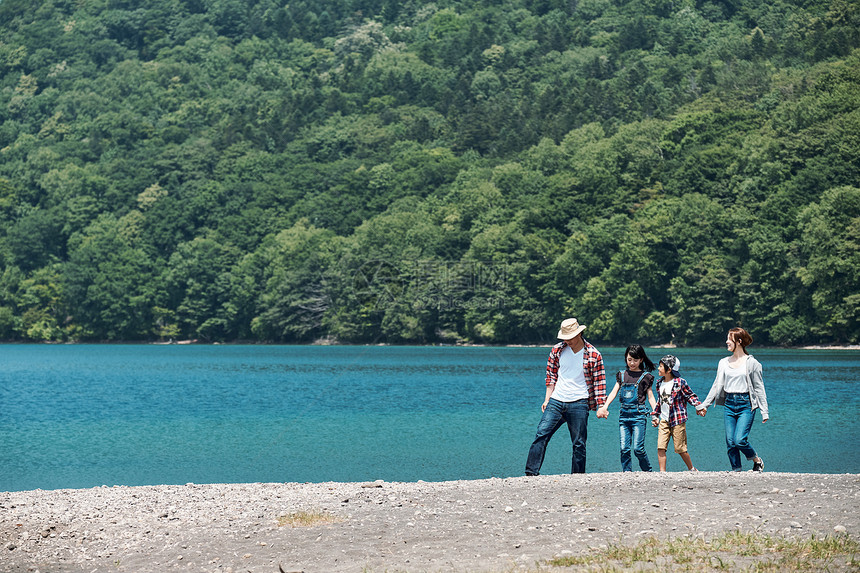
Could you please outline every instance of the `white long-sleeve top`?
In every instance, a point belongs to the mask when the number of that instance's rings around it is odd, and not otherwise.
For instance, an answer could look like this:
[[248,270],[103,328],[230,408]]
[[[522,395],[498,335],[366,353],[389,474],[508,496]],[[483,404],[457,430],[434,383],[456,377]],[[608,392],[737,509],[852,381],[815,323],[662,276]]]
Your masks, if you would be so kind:
[[[768,404],[762,374],[762,365],[752,355],[748,355],[745,361],[746,365],[746,375],[752,410],[760,408],[763,421],[768,419]],[[708,407],[713,403],[724,406],[726,395],[725,389],[729,356],[720,360],[716,377],[710,390],[702,405]]]

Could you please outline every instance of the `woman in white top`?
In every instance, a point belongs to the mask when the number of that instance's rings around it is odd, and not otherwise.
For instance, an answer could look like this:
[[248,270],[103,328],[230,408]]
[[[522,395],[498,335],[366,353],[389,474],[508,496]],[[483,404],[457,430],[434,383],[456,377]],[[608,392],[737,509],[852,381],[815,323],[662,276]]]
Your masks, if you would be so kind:
[[754,421],[756,409],[760,410],[763,424],[768,420],[768,405],[762,377],[762,366],[755,358],[747,353],[746,347],[753,342],[751,336],[745,329],[737,327],[729,330],[726,342],[727,348],[731,355],[720,360],[716,377],[708,396],[701,404],[706,407],[713,403],[725,406],[724,416],[728,457],[733,471],[742,471],[741,453],[753,462],[753,471],[762,471],[764,464],[749,442],[748,437]]

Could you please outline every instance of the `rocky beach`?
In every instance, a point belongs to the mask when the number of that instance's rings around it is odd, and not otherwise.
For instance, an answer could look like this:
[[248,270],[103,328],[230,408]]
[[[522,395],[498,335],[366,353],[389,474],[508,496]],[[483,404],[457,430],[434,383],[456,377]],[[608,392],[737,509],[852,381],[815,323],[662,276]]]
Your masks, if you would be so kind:
[[[7,572],[274,572],[489,572],[557,570],[548,561],[559,557],[585,555],[609,546],[634,545],[652,537],[661,540],[707,540],[734,530],[777,538],[804,539],[840,536],[856,542],[860,533],[860,474],[824,474],[697,472],[642,473],[638,472],[505,478],[440,482],[280,483],[97,487],[79,490],[0,492],[0,571]],[[831,570],[858,571],[852,559],[831,564]]]

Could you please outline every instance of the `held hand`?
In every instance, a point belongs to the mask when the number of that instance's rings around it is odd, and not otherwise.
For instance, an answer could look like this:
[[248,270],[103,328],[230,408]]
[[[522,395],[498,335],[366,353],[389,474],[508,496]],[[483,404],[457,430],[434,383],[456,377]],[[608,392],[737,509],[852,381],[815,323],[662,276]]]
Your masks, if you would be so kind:
[[652,418],[652,425],[653,427],[657,427],[658,426],[658,422],[657,418]]
[[702,408],[704,409],[697,410],[697,415],[704,417],[705,417],[707,409],[706,408]]
[[601,406],[603,407],[598,408],[596,415],[599,418],[608,418],[608,410],[605,406]]

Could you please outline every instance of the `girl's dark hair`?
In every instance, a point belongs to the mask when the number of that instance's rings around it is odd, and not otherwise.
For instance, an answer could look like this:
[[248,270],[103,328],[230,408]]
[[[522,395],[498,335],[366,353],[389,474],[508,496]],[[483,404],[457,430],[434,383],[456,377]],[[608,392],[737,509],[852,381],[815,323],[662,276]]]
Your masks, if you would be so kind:
[[643,370],[650,372],[654,370],[655,366],[651,360],[647,356],[643,347],[638,344],[629,345],[625,352],[625,361],[628,354],[635,359],[641,359]]
[[744,329],[740,327],[736,327],[729,330],[729,335],[736,344],[740,344],[745,354],[749,354],[746,349],[753,341],[752,336]]

